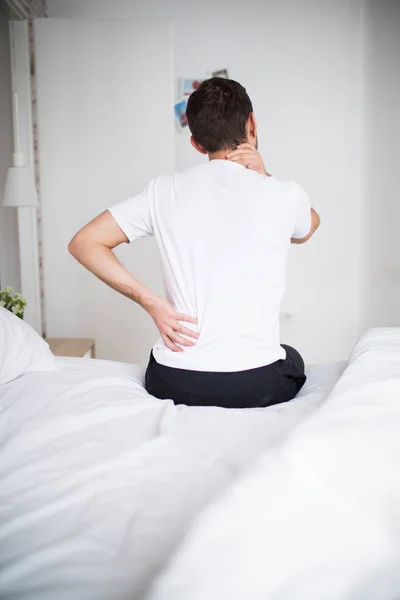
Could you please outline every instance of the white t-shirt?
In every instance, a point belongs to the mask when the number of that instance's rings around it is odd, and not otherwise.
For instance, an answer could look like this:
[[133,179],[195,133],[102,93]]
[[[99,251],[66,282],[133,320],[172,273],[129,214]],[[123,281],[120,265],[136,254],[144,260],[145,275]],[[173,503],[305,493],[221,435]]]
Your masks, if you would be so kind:
[[291,237],[301,238],[307,235],[311,226],[310,203],[308,197],[301,187],[293,182],[282,183],[271,177],[266,177],[228,160],[213,160],[205,164],[168,176],[161,176],[151,181],[141,193],[108,209],[130,242],[154,234],[160,253],[166,296],[176,310],[198,319],[198,325],[183,324],[199,332],[200,336],[195,346],[178,353],[168,349],[160,337],[153,349],[155,360],[165,366],[198,371],[231,372],[251,369],[270,364],[286,356],[280,345],[279,320],[280,304],[285,288],[286,261]]

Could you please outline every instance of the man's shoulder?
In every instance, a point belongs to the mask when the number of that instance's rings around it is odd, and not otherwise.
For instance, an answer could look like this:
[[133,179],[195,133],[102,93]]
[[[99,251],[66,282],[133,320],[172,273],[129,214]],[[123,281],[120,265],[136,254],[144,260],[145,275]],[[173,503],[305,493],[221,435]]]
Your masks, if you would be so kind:
[[300,187],[297,183],[292,180],[279,180],[271,176],[266,178],[266,183],[270,186],[271,190],[279,192],[279,194],[284,196],[291,197],[296,190]]

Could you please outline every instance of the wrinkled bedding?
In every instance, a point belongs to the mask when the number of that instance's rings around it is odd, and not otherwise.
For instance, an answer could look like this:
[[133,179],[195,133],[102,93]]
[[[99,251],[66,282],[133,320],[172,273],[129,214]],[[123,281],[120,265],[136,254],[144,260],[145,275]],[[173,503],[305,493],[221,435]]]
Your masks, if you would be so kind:
[[149,600],[302,600],[398,600],[400,596],[400,329],[373,329],[364,335],[354,349],[347,368],[326,402],[278,445],[263,454],[250,470],[237,479],[222,498],[205,510],[195,523],[179,552],[148,596]]
[[167,564],[197,514],[220,494],[263,453],[277,446],[323,403],[345,366],[341,363],[311,368],[308,382],[298,398],[287,404],[263,409],[229,410],[218,408],[175,406],[171,401],[161,401],[149,396],[143,387],[143,371],[138,367],[98,360],[58,359],[56,371],[26,375],[0,387],[0,598],[7,600],[112,600],[141,598],[159,570]]

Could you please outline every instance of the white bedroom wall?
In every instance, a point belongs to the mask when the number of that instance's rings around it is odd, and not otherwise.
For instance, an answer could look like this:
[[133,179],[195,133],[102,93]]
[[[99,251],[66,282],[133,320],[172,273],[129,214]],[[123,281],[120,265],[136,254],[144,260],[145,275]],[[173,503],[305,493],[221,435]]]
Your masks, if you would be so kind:
[[[173,169],[174,124],[171,115],[173,100],[170,27],[168,23],[150,21],[141,23],[124,20],[107,21],[46,19],[35,22],[39,144],[41,179],[42,225],[47,335],[51,337],[92,337],[96,339],[98,357],[145,364],[158,333],[152,321],[141,308],[98,281],[68,254],[68,244],[74,234],[86,223],[108,207],[140,191],[149,180],[160,173],[170,173]],[[156,292],[163,293],[156,245],[152,238],[138,244],[126,245],[117,249],[118,256],[137,277]],[[145,49],[146,60],[141,60]]]
[[400,152],[400,3],[396,0],[371,0],[366,4],[365,13],[365,167],[364,173],[365,213],[364,244],[366,259],[364,273],[364,305],[363,323],[365,327],[378,326],[400,326],[400,238],[399,234],[400,212],[400,181],[399,174]]
[[12,286],[17,291],[21,290],[19,259],[17,209],[3,208],[2,203],[3,193],[7,171],[12,164],[13,144],[13,127],[12,104],[11,82],[8,21],[5,17],[0,16],[0,143],[0,287]]

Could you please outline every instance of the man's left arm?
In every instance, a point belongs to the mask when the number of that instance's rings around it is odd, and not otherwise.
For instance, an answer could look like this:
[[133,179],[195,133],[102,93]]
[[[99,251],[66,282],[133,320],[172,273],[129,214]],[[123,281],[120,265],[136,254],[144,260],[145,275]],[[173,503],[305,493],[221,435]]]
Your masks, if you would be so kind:
[[301,238],[292,237],[291,239],[291,243],[294,244],[302,244],[308,241],[312,236],[318,228],[321,222],[319,214],[312,208],[310,209],[311,215],[311,224],[310,229],[307,235]]

